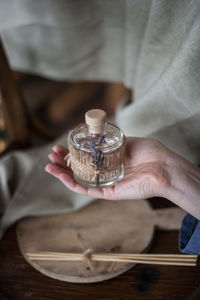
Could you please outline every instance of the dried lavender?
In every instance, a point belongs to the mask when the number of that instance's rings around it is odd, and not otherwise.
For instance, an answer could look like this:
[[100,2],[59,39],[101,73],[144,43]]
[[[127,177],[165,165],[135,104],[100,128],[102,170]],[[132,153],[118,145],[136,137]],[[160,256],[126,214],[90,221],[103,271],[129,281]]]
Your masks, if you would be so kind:
[[99,142],[99,144],[101,144],[105,143],[105,135],[101,135],[103,136],[100,136],[98,140]]
[[100,136],[98,140],[98,144],[97,145],[95,141],[90,142],[89,145],[89,146],[92,151],[93,152],[89,154],[92,158],[92,163],[96,166],[97,170],[101,170],[103,166],[104,154],[102,150],[100,150],[100,146],[105,143],[105,136],[103,135],[101,136]]
[[96,165],[98,171],[99,170],[102,168],[103,164],[104,155],[103,151],[102,151],[98,149],[94,149],[92,156],[92,163]]

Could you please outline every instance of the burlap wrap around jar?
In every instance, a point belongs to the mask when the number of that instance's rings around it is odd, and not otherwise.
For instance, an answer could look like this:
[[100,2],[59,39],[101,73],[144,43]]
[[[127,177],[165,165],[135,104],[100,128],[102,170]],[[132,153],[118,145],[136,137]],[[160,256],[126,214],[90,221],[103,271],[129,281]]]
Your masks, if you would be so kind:
[[93,182],[97,181],[97,177],[99,182],[104,182],[111,181],[118,177],[122,173],[125,153],[126,140],[124,136],[121,146],[113,151],[104,153],[103,162],[102,166],[99,170],[94,163],[90,153],[82,150],[77,149],[73,144],[68,136],[68,145],[69,153],[66,158],[67,165],[70,166],[74,173],[80,180]]

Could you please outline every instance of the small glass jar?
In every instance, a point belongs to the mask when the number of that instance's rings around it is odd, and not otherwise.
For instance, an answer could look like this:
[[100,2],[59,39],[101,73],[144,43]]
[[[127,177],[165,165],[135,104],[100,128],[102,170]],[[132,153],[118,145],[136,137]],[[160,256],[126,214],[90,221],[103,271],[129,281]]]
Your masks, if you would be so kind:
[[124,161],[125,145],[125,137],[122,131],[116,126],[106,122],[106,114],[103,110],[95,109],[87,112],[85,116],[86,122],[85,124],[80,124],[71,131],[68,136],[68,143],[69,153],[66,159],[68,166],[70,166],[73,171],[74,177],[77,182],[83,186],[97,188],[114,185],[124,177],[124,169],[123,165]]

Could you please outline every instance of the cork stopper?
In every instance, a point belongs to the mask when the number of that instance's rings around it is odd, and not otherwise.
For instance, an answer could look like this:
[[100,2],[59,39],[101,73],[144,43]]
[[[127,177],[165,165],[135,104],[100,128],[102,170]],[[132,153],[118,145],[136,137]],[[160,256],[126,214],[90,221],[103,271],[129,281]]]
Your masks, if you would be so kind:
[[89,128],[89,132],[93,134],[100,134],[104,131],[104,127],[106,120],[106,112],[102,110],[98,109],[92,109],[94,110],[89,110],[85,115],[85,121]]

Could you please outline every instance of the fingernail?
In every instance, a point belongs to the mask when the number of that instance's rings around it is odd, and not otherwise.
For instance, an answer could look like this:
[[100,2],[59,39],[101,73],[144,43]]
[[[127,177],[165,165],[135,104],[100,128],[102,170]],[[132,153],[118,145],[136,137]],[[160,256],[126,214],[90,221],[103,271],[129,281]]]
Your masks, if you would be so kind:
[[44,169],[45,171],[49,173],[48,166],[50,165],[46,165]]

